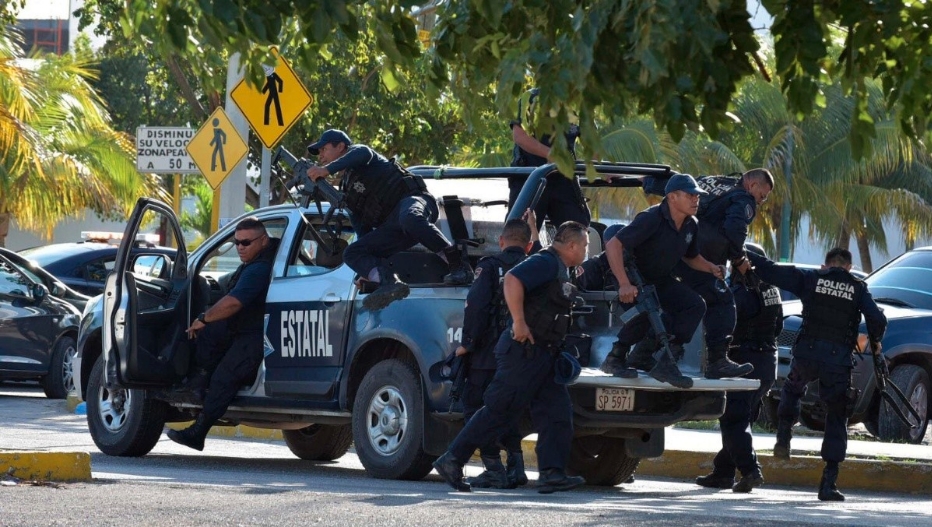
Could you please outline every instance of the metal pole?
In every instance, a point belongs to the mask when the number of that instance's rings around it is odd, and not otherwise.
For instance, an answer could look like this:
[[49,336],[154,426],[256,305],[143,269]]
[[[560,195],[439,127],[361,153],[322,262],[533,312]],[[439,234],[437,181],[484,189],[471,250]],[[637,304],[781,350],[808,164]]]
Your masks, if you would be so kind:
[[271,154],[270,150],[263,146],[261,153],[260,181],[259,190],[259,207],[261,208],[269,206],[270,200],[270,193],[271,181],[270,176]]
[[790,129],[790,133],[787,138],[787,154],[784,165],[784,173],[787,187],[786,192],[786,197],[784,200],[781,215],[780,238],[780,262],[788,262],[790,257],[790,234],[791,230],[790,225],[792,190],[792,166],[794,143],[792,129]]

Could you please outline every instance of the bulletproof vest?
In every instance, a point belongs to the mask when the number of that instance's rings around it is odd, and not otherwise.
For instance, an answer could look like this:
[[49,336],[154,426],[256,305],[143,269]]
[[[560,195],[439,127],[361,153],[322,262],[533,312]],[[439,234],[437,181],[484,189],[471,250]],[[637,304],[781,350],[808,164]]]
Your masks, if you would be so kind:
[[798,339],[817,339],[836,343],[852,348],[856,345],[857,333],[861,318],[859,303],[865,288],[864,284],[843,269],[832,268],[826,272],[819,272],[808,301],[804,302],[802,314],[803,322]]
[[[524,307],[526,322],[537,344],[543,346],[553,345],[563,341],[569,328],[572,303],[577,288],[569,282],[568,277],[554,277],[554,279],[535,289],[526,293]],[[553,248],[547,248],[552,253],[558,258]]]
[[696,215],[699,220],[698,224],[700,253],[711,262],[720,265],[724,265],[728,257],[729,241],[722,230],[726,212],[734,198],[742,194],[746,194],[746,190],[740,185],[740,179],[729,176],[706,176],[701,178],[696,182],[709,194],[700,196],[699,208]]
[[510,326],[511,319],[504,294],[504,276],[511,269],[526,258],[526,255],[513,252],[504,252],[495,255],[481,259],[493,262],[493,270],[495,278],[494,283],[495,290],[490,305],[490,325],[491,333],[486,341],[493,343],[497,341],[502,332]]
[[709,209],[712,203],[717,201],[725,196],[739,186],[740,181],[740,177],[736,177],[733,174],[725,176],[705,176],[698,178],[697,183],[699,187],[708,193],[700,196],[699,206],[696,216],[702,218]]
[[346,197],[346,205],[356,220],[369,227],[377,227],[383,223],[399,201],[408,196],[422,192],[426,192],[426,186],[421,178],[410,173],[399,166],[392,157],[393,170],[389,170],[387,174],[383,173],[375,173],[364,168],[347,170],[344,177],[343,186]]
[[782,316],[782,304],[779,288],[771,285],[761,284],[760,290],[753,292],[758,301],[760,309],[755,316],[748,318],[743,317],[742,313],[738,312],[734,343],[749,341],[760,341],[775,345],[776,336],[774,330],[777,318]]

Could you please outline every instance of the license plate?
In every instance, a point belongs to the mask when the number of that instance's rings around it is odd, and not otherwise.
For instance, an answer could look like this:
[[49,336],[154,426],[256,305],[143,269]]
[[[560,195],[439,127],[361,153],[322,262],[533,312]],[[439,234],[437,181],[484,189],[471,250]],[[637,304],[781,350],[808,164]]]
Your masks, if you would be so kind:
[[622,412],[633,411],[634,405],[635,391],[631,389],[615,388],[596,388],[596,410],[601,411]]

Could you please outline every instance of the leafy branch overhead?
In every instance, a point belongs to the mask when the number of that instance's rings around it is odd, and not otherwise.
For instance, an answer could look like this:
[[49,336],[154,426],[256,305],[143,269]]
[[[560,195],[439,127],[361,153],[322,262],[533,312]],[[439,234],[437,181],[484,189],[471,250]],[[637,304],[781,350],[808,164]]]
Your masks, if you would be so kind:
[[[436,3],[438,19],[428,49],[435,96],[449,87],[467,110],[466,121],[480,117],[469,113],[493,85],[497,109],[504,115],[513,115],[516,96],[527,88],[528,76],[541,90],[542,124],[564,129],[578,117],[584,146],[599,154],[596,119],[648,114],[677,141],[689,130],[703,131],[714,137],[735,125],[729,112],[741,81],[760,72],[759,42],[750,23],[745,0],[449,0]],[[775,19],[772,29],[777,74],[791,110],[798,118],[813,113],[825,100],[818,87],[836,79],[857,100],[851,123],[852,152],[857,158],[868,152],[875,128],[867,106],[865,80],[879,75],[889,109],[899,110],[901,127],[915,138],[925,133],[932,102],[929,67],[931,6],[920,2],[762,0]],[[125,34],[144,37],[160,54],[180,56],[197,64],[196,57],[222,50],[241,53],[251,79],[260,79],[270,45],[280,45],[296,63],[310,69],[330,59],[328,45],[338,34],[354,40],[360,32],[360,17],[366,17],[374,31],[383,60],[381,77],[388,87],[405,80],[405,74],[424,51],[417,34],[414,15],[419,2],[410,0],[312,0],[298,3],[282,0],[170,0],[154,3],[147,0],[96,0],[95,4],[117,6]],[[202,83],[220,90],[224,79],[214,74]],[[564,163],[570,158],[559,144],[555,156]]]

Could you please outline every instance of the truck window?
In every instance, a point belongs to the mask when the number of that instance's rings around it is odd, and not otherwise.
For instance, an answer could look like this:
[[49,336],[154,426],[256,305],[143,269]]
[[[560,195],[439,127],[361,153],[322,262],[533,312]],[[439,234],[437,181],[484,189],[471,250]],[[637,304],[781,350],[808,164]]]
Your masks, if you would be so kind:
[[[354,234],[346,221],[346,226],[342,228],[333,254],[327,252],[320,244],[313,231],[305,225],[302,229],[302,236],[298,238],[292,250],[285,276],[309,276],[323,274],[339,267],[343,264],[342,257],[342,252],[353,239]],[[319,234],[327,243],[331,243],[331,236],[324,226],[314,224]],[[313,217],[308,219],[313,222]]]

